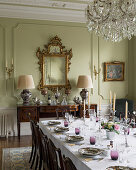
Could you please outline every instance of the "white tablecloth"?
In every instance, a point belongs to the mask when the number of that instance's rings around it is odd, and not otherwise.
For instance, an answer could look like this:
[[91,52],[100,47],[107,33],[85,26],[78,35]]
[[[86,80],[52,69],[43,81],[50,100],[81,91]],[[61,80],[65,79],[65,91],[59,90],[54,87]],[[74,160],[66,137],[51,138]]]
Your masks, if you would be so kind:
[[[70,124],[69,127],[69,131],[66,133],[62,134],[58,134],[54,133],[54,127],[47,126],[48,121],[42,121],[38,124],[44,133],[45,134],[53,141],[56,147],[61,149],[62,155],[63,153],[66,157],[70,157],[78,170],[88,170],[92,169],[93,170],[104,170],[108,167],[116,165],[128,166],[133,168],[134,170],[136,167],[136,138],[133,134],[135,133],[135,129],[130,130],[130,135],[127,135],[128,143],[131,147],[125,147],[125,138],[123,134],[115,134],[114,140],[113,141],[114,145],[114,149],[118,150],[119,154],[119,159],[115,161],[116,160],[111,160],[110,155],[110,149],[106,148],[108,147],[106,146],[110,144],[110,140],[107,140],[105,130],[101,130],[101,134],[100,136],[98,131],[99,123],[93,124],[95,123],[92,124],[89,119],[86,119],[85,125],[82,120],[78,119]],[[82,156],[78,153],[78,149],[84,147],[89,147],[95,147],[104,148],[105,150],[105,154],[100,156],[98,156],[103,158],[105,159],[99,160],[90,160]],[[84,137],[84,141],[81,142],[74,145],[73,146],[68,143],[66,143],[65,138],[67,133],[74,134],[75,130],[75,127],[79,127],[81,131],[81,135]],[[96,136],[96,146],[90,145],[89,138],[90,140],[90,136]],[[64,126],[64,121],[62,120],[57,120],[61,122],[60,126]]]

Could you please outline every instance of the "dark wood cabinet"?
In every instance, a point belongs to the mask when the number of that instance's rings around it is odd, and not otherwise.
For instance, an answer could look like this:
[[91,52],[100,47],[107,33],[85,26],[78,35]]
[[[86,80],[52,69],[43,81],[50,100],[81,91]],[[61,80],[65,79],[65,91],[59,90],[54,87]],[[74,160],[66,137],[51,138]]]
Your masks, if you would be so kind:
[[39,115],[37,106],[30,106],[18,105],[17,108],[17,122],[18,136],[20,136],[20,123],[23,122],[29,122],[29,117],[33,120],[37,122],[39,122]]
[[39,122],[39,118],[45,118],[56,117],[56,109],[61,108],[66,108],[64,107],[70,108],[68,109],[72,112],[73,111],[77,111],[77,113],[79,109],[79,105],[71,104],[65,106],[59,105],[54,106],[46,105],[29,105],[31,106],[19,105],[17,107],[17,124],[18,132],[18,136],[20,136],[20,123],[23,122],[29,122],[29,115],[31,119],[37,121],[35,122]]
[[[37,122],[39,122],[39,118],[45,118],[56,117],[56,109],[62,109],[66,107],[67,107],[70,112],[75,112],[76,110],[77,116],[82,117],[83,117],[83,106],[84,108],[83,104],[78,105],[74,104],[70,104],[65,106],[61,105],[57,105],[53,106],[47,105],[29,105],[31,106],[19,105],[17,107],[17,121],[18,135],[20,138],[20,123],[23,122],[29,122],[29,115],[31,119]],[[95,110],[97,114],[97,104],[91,104],[90,107],[91,109],[95,109]],[[88,105],[86,105],[86,109],[88,109]],[[89,115],[87,114],[86,114],[87,116]]]

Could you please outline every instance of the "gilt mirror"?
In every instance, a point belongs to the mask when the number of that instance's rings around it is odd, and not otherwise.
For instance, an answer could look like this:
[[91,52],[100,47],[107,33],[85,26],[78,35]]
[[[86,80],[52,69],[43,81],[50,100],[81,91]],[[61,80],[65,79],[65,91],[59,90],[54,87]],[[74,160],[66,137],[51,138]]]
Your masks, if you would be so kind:
[[37,58],[38,56],[39,61],[40,62],[38,62],[41,74],[41,79],[39,83],[38,89],[41,90],[45,88],[49,88],[48,89],[53,91],[57,89],[56,88],[60,89],[64,88],[69,89],[71,88],[70,83],[68,79],[68,73],[70,70],[70,66],[71,62],[70,61],[72,57],[72,49],[68,50],[65,50],[65,46],[62,45],[61,40],[58,36],[53,37],[48,44],[43,47],[46,47],[42,50],[41,51],[39,47],[36,53]]

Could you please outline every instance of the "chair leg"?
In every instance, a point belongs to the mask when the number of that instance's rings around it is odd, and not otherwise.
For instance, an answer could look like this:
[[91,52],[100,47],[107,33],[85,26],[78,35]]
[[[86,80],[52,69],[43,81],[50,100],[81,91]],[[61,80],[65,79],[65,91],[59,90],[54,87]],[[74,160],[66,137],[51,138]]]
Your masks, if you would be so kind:
[[29,164],[31,162],[34,150],[34,146],[32,144],[32,149],[29,161]]
[[42,164],[42,159],[40,155],[39,167],[39,170],[41,170]]
[[38,162],[39,158],[37,154],[36,161],[35,170],[37,170]]
[[36,155],[36,149],[35,147],[34,152],[32,163],[30,167],[32,169],[35,159]]

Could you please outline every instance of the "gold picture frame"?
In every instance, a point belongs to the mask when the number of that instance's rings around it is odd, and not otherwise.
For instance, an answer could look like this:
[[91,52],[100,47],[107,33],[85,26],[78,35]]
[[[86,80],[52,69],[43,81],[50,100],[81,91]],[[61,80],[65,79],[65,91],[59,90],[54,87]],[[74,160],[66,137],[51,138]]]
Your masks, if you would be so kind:
[[104,65],[104,81],[124,81],[124,71],[125,63],[123,62],[105,62]]

